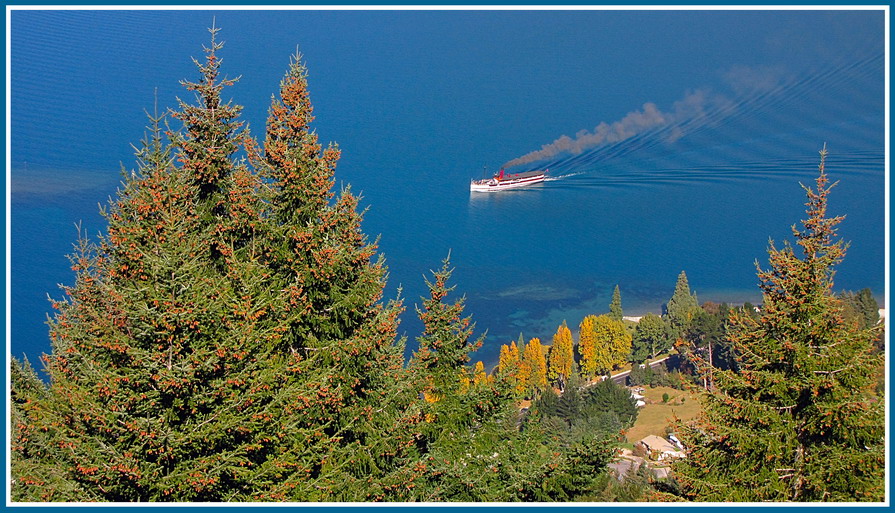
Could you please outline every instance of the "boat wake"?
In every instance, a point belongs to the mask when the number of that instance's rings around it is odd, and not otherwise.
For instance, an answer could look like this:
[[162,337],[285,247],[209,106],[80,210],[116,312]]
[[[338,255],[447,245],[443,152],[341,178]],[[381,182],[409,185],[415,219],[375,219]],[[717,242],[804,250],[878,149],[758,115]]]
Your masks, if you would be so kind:
[[584,174],[586,173],[584,171],[581,171],[577,172],[569,173],[553,177],[549,177],[545,178],[545,181],[556,181]]
[[852,62],[827,63],[819,68],[771,77],[765,85],[748,90],[734,89],[726,93],[691,93],[664,113],[650,103],[613,124],[601,123],[592,132],[582,131],[573,138],[564,136],[539,150],[504,164],[522,169],[547,168],[558,174],[545,180],[554,181],[577,177],[566,184],[577,187],[634,186],[790,178],[793,174],[812,173],[816,165],[816,148],[826,141],[832,148],[830,164],[837,158],[844,173],[877,174],[884,168],[884,147],[881,137],[884,125],[884,112],[879,101],[885,61],[883,53],[872,53]]

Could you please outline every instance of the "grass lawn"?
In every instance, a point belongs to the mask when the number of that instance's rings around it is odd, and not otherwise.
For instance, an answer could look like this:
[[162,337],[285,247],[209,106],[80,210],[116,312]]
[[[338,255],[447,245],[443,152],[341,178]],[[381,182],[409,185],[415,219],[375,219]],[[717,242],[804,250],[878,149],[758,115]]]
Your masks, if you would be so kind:
[[[646,388],[644,394],[647,403],[644,407],[640,408],[636,422],[627,432],[627,439],[630,443],[634,443],[649,435],[665,436],[665,429],[675,415],[682,420],[689,420],[695,418],[701,411],[701,407],[696,397],[686,392],[667,387],[656,387],[654,388]],[[668,393],[669,399],[668,403],[662,403],[662,397],[664,393]]]

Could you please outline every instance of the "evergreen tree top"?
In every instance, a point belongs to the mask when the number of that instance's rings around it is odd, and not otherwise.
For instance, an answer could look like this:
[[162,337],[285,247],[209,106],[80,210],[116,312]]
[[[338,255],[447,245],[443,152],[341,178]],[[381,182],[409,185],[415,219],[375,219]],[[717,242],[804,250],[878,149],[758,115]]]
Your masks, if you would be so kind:
[[616,320],[622,320],[623,316],[623,312],[622,308],[620,292],[618,284],[617,286],[616,284],[613,294],[611,302],[609,307],[610,311],[610,317]]
[[[372,476],[384,484],[414,443],[414,413],[406,413],[412,392],[403,373],[403,339],[396,336],[399,303],[381,301],[387,269],[362,234],[355,196],[344,193],[336,204],[306,200],[301,224],[282,214],[300,198],[318,198],[330,185],[319,177],[332,170],[334,155],[293,144],[283,163],[255,160],[257,167],[231,160],[233,153],[248,137],[238,132],[238,107],[220,101],[221,90],[234,81],[219,78],[217,27],[203,63],[197,61],[202,79],[184,84],[199,100],[171,114],[184,122],[184,133],[167,133],[170,145],[162,140],[163,115],[151,114],[149,132],[136,152],[139,172],[127,174],[123,188],[105,211],[109,233],[96,244],[82,238],[72,261],[77,280],[53,306],[58,312],[50,322],[52,353],[46,359],[51,384],[44,394],[33,386],[26,366],[19,366],[16,389],[29,398],[16,413],[23,422],[16,457],[16,497],[34,500],[137,501],[366,500],[382,491],[366,482]],[[288,165],[297,178],[282,187],[271,186],[270,176],[285,176]],[[284,134],[289,142],[309,140],[305,128]]]
[[696,295],[691,293],[687,277],[685,271],[681,271],[676,282],[674,294],[667,304],[667,310],[668,316],[673,324],[678,326],[685,325],[692,319],[699,307],[698,301]]
[[209,31],[211,35],[211,45],[203,48],[206,54],[204,62],[192,58],[202,77],[197,81],[182,80],[181,84],[189,91],[195,92],[197,104],[192,105],[178,98],[179,110],[172,113],[173,117],[183,122],[185,133],[169,133],[178,152],[178,159],[199,187],[202,199],[213,197],[223,188],[222,181],[232,172],[233,164],[230,160],[240,142],[236,136],[243,124],[238,118],[243,106],[235,105],[230,101],[223,102],[221,97],[224,89],[236,83],[239,79],[219,78],[221,61],[216,52],[225,45],[215,39],[220,29],[213,26]]
[[[880,329],[842,321],[842,302],[831,293],[833,268],[844,257],[844,242],[832,240],[841,217],[827,217],[828,179],[824,169],[827,148],[823,148],[815,190],[805,186],[807,218],[801,231],[792,227],[798,244],[805,251],[799,256],[788,242],[779,249],[770,243],[768,270],[757,268],[764,305],[759,317],[737,310],[731,316],[727,337],[739,370],[714,369],[715,389],[703,393],[704,416],[694,426],[683,426],[683,444],[690,449],[687,459],[675,465],[675,472],[687,495],[698,500],[880,501],[884,493],[884,415],[882,398],[873,397],[872,384],[883,363],[881,356],[872,352],[872,342]],[[702,373],[711,371],[708,363],[696,357]]]
[[418,339],[419,348],[413,358],[425,368],[433,372],[438,368],[447,370],[452,373],[470,361],[469,354],[481,345],[485,335],[476,340],[471,340],[475,326],[470,317],[462,317],[465,304],[465,296],[459,298],[453,303],[446,303],[445,299],[449,293],[455,289],[455,285],[448,286],[448,282],[454,269],[450,267],[450,254],[443,260],[441,270],[432,271],[432,278],[424,278],[430,293],[428,298],[423,298],[423,308],[416,307],[417,314],[424,324],[424,333]]

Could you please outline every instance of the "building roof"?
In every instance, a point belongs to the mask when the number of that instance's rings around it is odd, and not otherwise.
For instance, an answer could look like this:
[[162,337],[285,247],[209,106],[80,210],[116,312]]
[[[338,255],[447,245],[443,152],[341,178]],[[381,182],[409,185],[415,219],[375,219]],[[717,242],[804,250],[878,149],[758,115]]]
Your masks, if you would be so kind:
[[648,447],[652,451],[656,451],[663,452],[667,451],[678,452],[678,448],[676,447],[664,438],[654,435],[649,435],[641,440],[640,442]]

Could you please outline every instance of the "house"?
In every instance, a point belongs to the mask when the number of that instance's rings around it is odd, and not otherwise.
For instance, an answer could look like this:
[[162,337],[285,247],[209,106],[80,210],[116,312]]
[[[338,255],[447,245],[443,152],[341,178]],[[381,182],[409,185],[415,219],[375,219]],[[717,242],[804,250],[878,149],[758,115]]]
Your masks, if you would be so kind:
[[685,458],[685,453],[680,450],[670,442],[664,438],[654,435],[650,435],[637,442],[642,445],[649,455],[659,461],[663,461],[671,459],[681,458]]
[[618,481],[624,481],[628,478],[636,475],[640,471],[645,469],[654,479],[667,479],[670,475],[670,468],[663,466],[655,466],[643,458],[634,455],[632,451],[628,449],[621,449],[612,462],[608,464],[608,468]]

